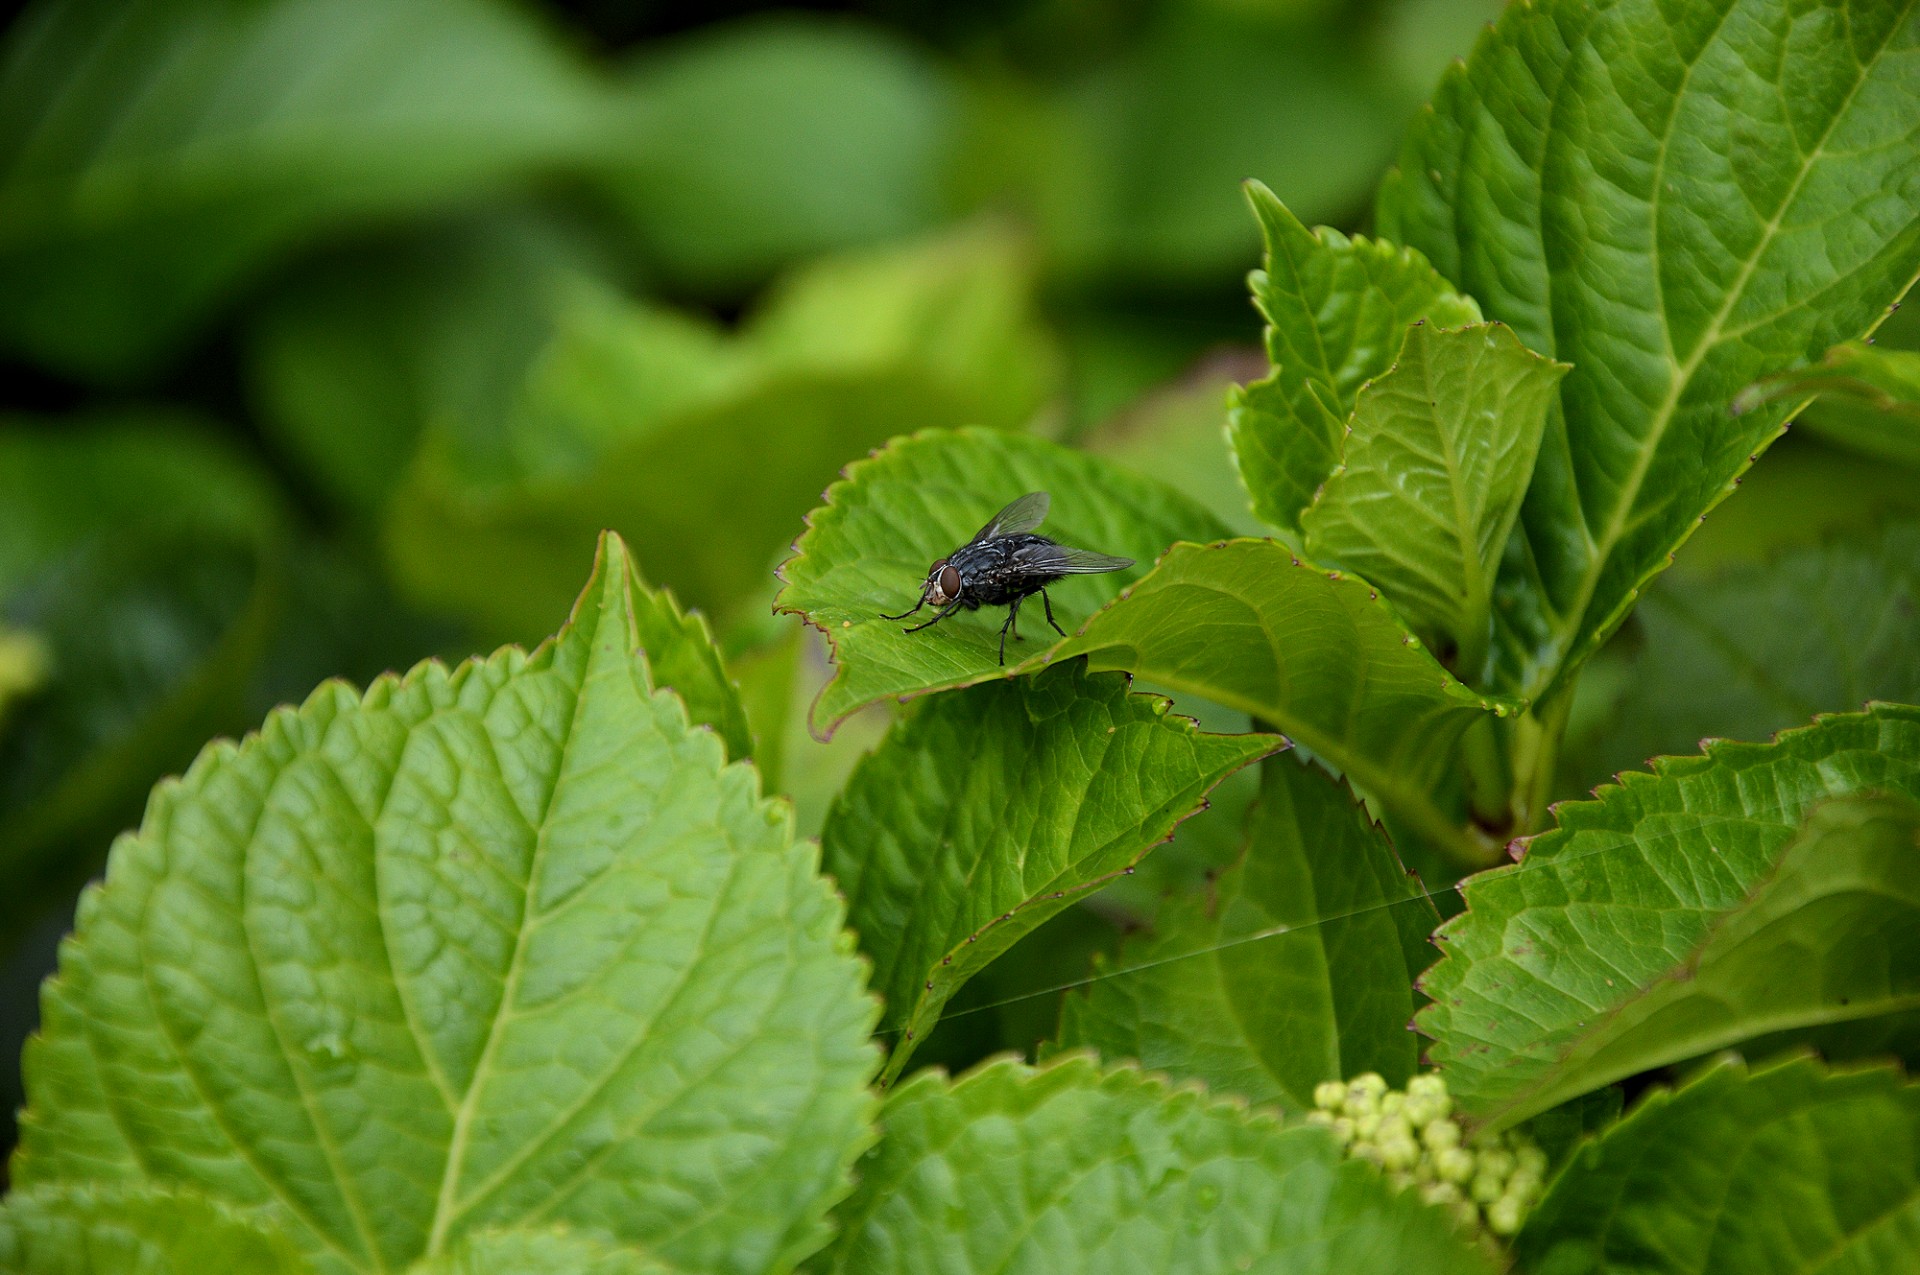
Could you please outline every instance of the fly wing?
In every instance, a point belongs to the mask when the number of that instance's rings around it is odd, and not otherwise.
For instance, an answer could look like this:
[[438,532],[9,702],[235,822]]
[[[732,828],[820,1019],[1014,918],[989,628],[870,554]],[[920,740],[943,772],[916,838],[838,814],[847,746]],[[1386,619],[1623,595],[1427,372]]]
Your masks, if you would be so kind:
[[1045,492],[1031,492],[1011,502],[983,527],[969,543],[977,544],[991,539],[1030,532],[1044,521],[1050,506],[1050,496]]
[[1021,547],[1013,556],[1016,563],[1037,573],[1062,575],[1103,573],[1121,570],[1134,565],[1134,560],[1051,543]]

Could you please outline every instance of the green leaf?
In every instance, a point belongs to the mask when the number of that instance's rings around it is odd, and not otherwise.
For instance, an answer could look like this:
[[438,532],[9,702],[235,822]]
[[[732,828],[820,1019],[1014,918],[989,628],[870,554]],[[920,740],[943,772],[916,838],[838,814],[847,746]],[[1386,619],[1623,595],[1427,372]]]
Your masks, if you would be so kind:
[[386,539],[395,572],[411,596],[468,617],[488,632],[516,639],[546,630],[565,609],[565,585],[589,559],[598,529],[612,526],[628,537],[651,577],[719,618],[763,601],[771,568],[842,465],[913,424],[1024,426],[1050,391],[1055,364],[1034,312],[1030,273],[1015,239],[991,230],[965,230],[940,240],[819,264],[775,291],[737,339],[701,332],[680,317],[593,301],[576,309],[529,379],[503,439],[473,441],[439,430],[393,504]]
[[1611,1080],[1768,1033],[1920,1010],[1920,948],[1911,939],[1920,925],[1920,807],[1905,798],[1853,797],[1818,808],[1743,904],[1726,915],[1675,971],[1590,1027],[1542,1084],[1544,1098],[1592,1088],[1595,1076]]
[[1126,872],[1190,813],[1225,775],[1283,744],[1271,735],[1208,735],[1168,711],[1165,699],[1129,694],[1123,676],[1089,677],[1074,663],[1028,679],[996,682],[931,700],[900,723],[854,773],[822,830],[823,861],[848,898],[849,919],[874,967],[872,984],[887,1004],[886,1031],[899,1033],[883,1081],[896,1077],[957,989],[1009,947],[1090,890]]
[[1365,383],[1389,371],[1412,324],[1426,318],[1442,328],[1478,323],[1481,316],[1472,299],[1455,294],[1420,254],[1388,243],[1348,237],[1326,226],[1311,232],[1265,187],[1251,182],[1247,193],[1266,240],[1265,268],[1250,277],[1255,303],[1264,317],[1271,374],[1235,393],[1228,432],[1254,511],[1281,531],[1298,531],[1300,515],[1342,459],[1344,426]]
[[873,1006],[810,843],[793,841],[788,810],[762,798],[751,767],[725,764],[719,741],[648,677],[633,568],[612,536],[571,623],[540,649],[378,679],[363,695],[332,682],[240,744],[214,744],[180,781],[157,790],[141,830],[115,845],[104,886],[86,894],[24,1063],[29,1099],[13,1180],[22,1187],[104,1181],[187,1185],[274,1222],[325,1272],[389,1270],[440,1253],[474,1229],[560,1223],[595,1229],[703,1271],[785,1271],[823,1240],[822,1219],[867,1135]]
[[[929,430],[895,440],[876,455],[847,466],[845,479],[827,489],[825,506],[814,511],[780,574],[785,583],[776,598],[777,609],[800,614],[826,634],[834,649],[835,677],[812,707],[811,726],[822,738],[858,708],[885,698],[968,685],[997,678],[998,621],[987,613],[964,617],[909,635],[900,623],[879,618],[910,607],[931,564],[966,542],[1003,506],[1024,492],[1049,491],[1053,505],[1043,530],[1063,543],[1149,562],[1176,539],[1210,539],[1227,534],[1225,527],[1194,502],[1155,481],[1037,438],[967,429],[951,432]],[[1072,576],[1049,589],[1057,618],[1067,628],[1116,592],[1116,581],[1139,578],[1143,564],[1113,576]],[[1045,621],[1029,613],[1029,634]]]
[[[1656,760],[1651,774],[1627,774],[1592,801],[1558,806],[1559,827],[1530,840],[1521,864],[1480,875],[1462,888],[1468,907],[1436,936],[1444,955],[1422,980],[1431,1003],[1417,1018],[1458,1102],[1479,1122],[1502,1126],[1627,1075],[1778,1029],[1888,1013],[1919,989],[1920,957],[1900,935],[1900,910],[1914,908],[1912,850],[1869,818],[1853,833],[1842,826],[1853,814],[1836,813],[1810,825],[1805,841],[1787,848],[1804,819],[1830,798],[1873,792],[1920,794],[1920,708],[1877,704],[1864,713],[1831,716],[1763,745],[1715,742],[1700,757]],[[1869,954],[1854,946],[1856,934],[1870,934]]]
[[1340,461],[1300,519],[1308,554],[1317,562],[1357,572],[1380,589],[1415,632],[1470,682],[1485,684],[1495,575],[1528,484],[1556,386],[1567,369],[1528,351],[1506,326],[1491,324],[1444,331],[1422,322],[1409,331],[1392,369],[1360,390]]
[[542,1230],[527,1229],[487,1230],[467,1234],[449,1253],[423,1260],[408,1268],[408,1275],[672,1275],[676,1269],[635,1248],[616,1246],[590,1235],[558,1228]]
[[883,1110],[884,1138],[862,1168],[860,1187],[839,1212],[843,1230],[829,1269],[849,1275],[917,1270],[1011,1275],[1151,1271],[1165,1275],[1225,1271],[1285,1275],[1387,1270],[1412,1275],[1492,1271],[1488,1259],[1452,1234],[1444,1214],[1390,1188],[1372,1166],[1345,1159],[1329,1133],[1313,1127],[1282,1128],[1277,1119],[1124,1069],[1102,1073],[1088,1058],[1068,1058],[1036,1070],[1011,1060],[991,1063],[954,1082],[927,1071],[900,1087]]
[[141,0],[136,3],[43,3],[9,31],[0,152],[0,291],[10,299],[0,319],[0,341],[69,372],[111,378],[145,370],[179,344],[250,276],[286,249],[342,223],[425,208],[587,152],[596,145],[604,104],[600,88],[525,16],[506,6],[472,0],[435,0],[396,6],[373,0],[291,0],[238,6],[210,1]]
[[1628,1270],[1653,1275],[1900,1275],[1920,1271],[1920,1092],[1890,1068],[1830,1073],[1811,1060],[1797,1059],[1751,1072],[1737,1060],[1718,1065],[1677,1091],[1658,1091],[1577,1155],[1532,1214],[1514,1249],[1522,1267],[1539,1275],[1569,1275]]
[[1741,564],[1703,578],[1664,577],[1648,590],[1635,615],[1641,639],[1622,676],[1608,719],[1592,738],[1576,742],[1574,759],[1584,788],[1658,755],[1693,751],[1704,736],[1759,740],[1825,712],[1854,709],[1870,700],[1920,703],[1920,524],[1894,524],[1868,536],[1797,548],[1762,564]]
[[1514,588],[1532,597],[1502,642],[1510,681],[1535,699],[1575,669],[1620,624],[1639,592],[1781,426],[1784,407],[1733,417],[1727,403],[1757,377],[1866,332],[1920,270],[1920,122],[1910,88],[1920,68],[1920,31],[1905,0],[1871,0],[1807,11],[1787,0],[1719,0],[1676,8],[1653,0],[1547,1],[1509,8],[1467,62],[1447,76],[1378,197],[1380,233],[1416,249],[1533,349],[1571,364],[1522,515],[1525,553],[1515,558]]
[[136,1184],[51,1186],[11,1191],[0,1211],[0,1267],[17,1275],[206,1275],[207,1271],[251,1275],[308,1275],[313,1270],[284,1235],[191,1191]]
[[1514,702],[1477,693],[1456,680],[1410,635],[1366,582],[1309,567],[1272,540],[1235,540],[1208,546],[1181,544],[1168,551],[1152,572],[1044,657],[1050,661],[1086,654],[1095,670],[1123,669],[1170,690],[1203,696],[1269,723],[1347,775],[1353,783],[1465,862],[1484,861],[1486,849],[1468,838],[1428,794],[1452,763],[1453,750],[1464,731],[1487,715],[1514,712]]
[[1110,1060],[1137,1059],[1150,1070],[1204,1081],[1211,1090],[1299,1110],[1312,1109],[1314,1085],[1373,1070],[1401,1088],[1417,1066],[1417,1043],[1407,1026],[1417,1004],[1412,981],[1433,955],[1426,937],[1440,918],[1348,789],[1313,766],[1277,756],[1265,764],[1241,859],[1214,881],[1210,895],[1176,898],[1161,909],[1148,940],[1127,945],[1114,960],[1097,962],[1092,986],[1067,1000],[1059,1036],[1062,1047],[1090,1046]]
[[282,511],[264,476],[196,420],[143,413],[0,427],[0,619],[33,632],[46,658],[39,693],[10,712],[0,743],[0,872],[13,886],[0,897],[0,942],[55,896],[64,901],[99,866],[111,835],[138,819],[144,793],[160,776],[183,768],[208,736],[241,730],[253,712],[246,702],[280,611]]
[[683,285],[736,290],[797,259],[858,244],[894,239],[935,224],[943,210],[942,178],[954,127],[952,89],[941,66],[900,36],[845,21],[792,14],[714,26],[648,53],[631,69],[622,107],[636,141],[596,167],[596,174],[631,219],[660,270]]
[[1799,402],[1809,395],[1819,395],[1820,410],[1802,413],[1802,420],[1825,438],[1867,454],[1920,467],[1920,351],[1885,349],[1857,339],[1829,349],[1818,363],[1765,377],[1744,389],[1732,402],[1734,412],[1744,413],[1776,401]]

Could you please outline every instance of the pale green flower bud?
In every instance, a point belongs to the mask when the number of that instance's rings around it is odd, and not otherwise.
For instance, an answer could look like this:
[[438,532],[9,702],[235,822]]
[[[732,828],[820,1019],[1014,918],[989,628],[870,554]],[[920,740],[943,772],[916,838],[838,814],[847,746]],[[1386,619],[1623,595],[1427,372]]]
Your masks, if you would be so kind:
[[1548,1165],[1547,1156],[1540,1148],[1529,1143],[1522,1143],[1515,1152],[1516,1172],[1524,1172],[1537,1179],[1543,1179]]
[[1409,1137],[1396,1137],[1382,1140],[1379,1145],[1382,1153],[1381,1164],[1390,1169],[1404,1171],[1411,1169],[1420,1157],[1420,1147]]
[[1378,1073],[1368,1072],[1354,1077],[1347,1084],[1347,1103],[1351,1106],[1359,1106],[1371,1110],[1377,1110],[1378,1101],[1387,1091],[1387,1083]]
[[1461,1202],[1463,1198],[1457,1186],[1450,1182],[1441,1181],[1429,1184],[1420,1189],[1420,1197],[1426,1203],[1436,1205],[1445,1205]]
[[1343,1107],[1348,1087],[1339,1081],[1328,1081],[1315,1086],[1313,1097],[1315,1107],[1323,1111],[1336,1112]]
[[1495,1235],[1508,1236],[1516,1234],[1520,1228],[1523,1217],[1523,1204],[1512,1196],[1504,1196],[1490,1204],[1486,1211],[1487,1226]]
[[1479,1161],[1481,1174],[1491,1176],[1504,1181],[1515,1169],[1515,1155],[1502,1147],[1496,1145],[1480,1152]]
[[1334,1119],[1331,1126],[1334,1133],[1344,1142],[1350,1144],[1354,1138],[1354,1123],[1352,1119],[1342,1116]]
[[1389,1091],[1381,1097],[1379,1108],[1383,1116],[1392,1116],[1399,1115],[1403,1112],[1407,1100],[1406,1095],[1398,1091]]
[[1426,1123],[1422,1131],[1422,1139],[1430,1149],[1438,1151],[1459,1147],[1461,1140],[1461,1131],[1458,1125],[1450,1120],[1440,1119]]
[[1476,1228],[1481,1220],[1478,1207],[1470,1201],[1462,1200],[1449,1205],[1449,1209],[1457,1226],[1464,1228]]
[[1355,1133],[1360,1139],[1373,1139],[1378,1134],[1381,1124],[1381,1116],[1375,1110],[1365,1110],[1353,1117]]
[[1462,1148],[1452,1147],[1434,1152],[1432,1156],[1437,1177],[1448,1183],[1464,1183],[1473,1176],[1475,1165],[1474,1155]]
[[1473,1179],[1469,1193],[1473,1199],[1482,1204],[1490,1204],[1505,1195],[1506,1180],[1487,1172],[1483,1161],[1477,1174]]
[[1307,1113],[1305,1118],[1307,1123],[1323,1127],[1331,1128],[1336,1118],[1331,1111],[1317,1109]]

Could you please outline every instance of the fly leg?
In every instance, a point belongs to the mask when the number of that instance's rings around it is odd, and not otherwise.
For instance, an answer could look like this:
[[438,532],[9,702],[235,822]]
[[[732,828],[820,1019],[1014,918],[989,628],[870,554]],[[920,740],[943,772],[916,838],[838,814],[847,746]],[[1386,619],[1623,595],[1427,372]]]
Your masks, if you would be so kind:
[[[956,601],[940,611],[931,619],[914,626],[911,626],[902,631],[909,633],[916,632],[934,625],[962,608],[960,603]],[[905,614],[911,615],[911,611]]]
[[925,606],[927,601],[924,590],[919,601],[907,612],[896,615],[881,614],[880,618],[888,620],[902,620],[914,614]]
[[1042,597],[1047,621],[1062,637],[1068,636],[1056,621],[1051,610],[1050,598],[1044,588],[1039,591]]
[[1005,657],[1005,646],[1008,634],[1011,629],[1018,641],[1016,623],[1018,608],[1023,598],[1016,597],[1010,602],[1007,619],[1004,623],[1000,632],[999,655],[999,663],[1004,667]]

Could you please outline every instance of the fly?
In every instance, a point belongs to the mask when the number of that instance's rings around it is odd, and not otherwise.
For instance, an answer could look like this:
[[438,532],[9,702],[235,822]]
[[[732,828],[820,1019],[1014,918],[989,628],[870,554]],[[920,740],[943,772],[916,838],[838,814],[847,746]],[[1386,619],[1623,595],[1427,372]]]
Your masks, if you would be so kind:
[[966,544],[930,566],[918,603],[905,613],[880,617],[889,620],[903,620],[931,603],[938,611],[933,618],[904,630],[912,633],[928,627],[961,610],[975,610],[984,605],[1006,605],[1009,613],[1000,630],[999,661],[1004,666],[1006,641],[1009,631],[1019,641],[1016,623],[1020,603],[1037,592],[1042,598],[1048,623],[1062,636],[1066,636],[1053,616],[1046,588],[1067,575],[1113,572],[1133,565],[1133,560],[1065,546],[1032,531],[1047,517],[1051,499],[1046,492],[1032,492],[1009,503]]

